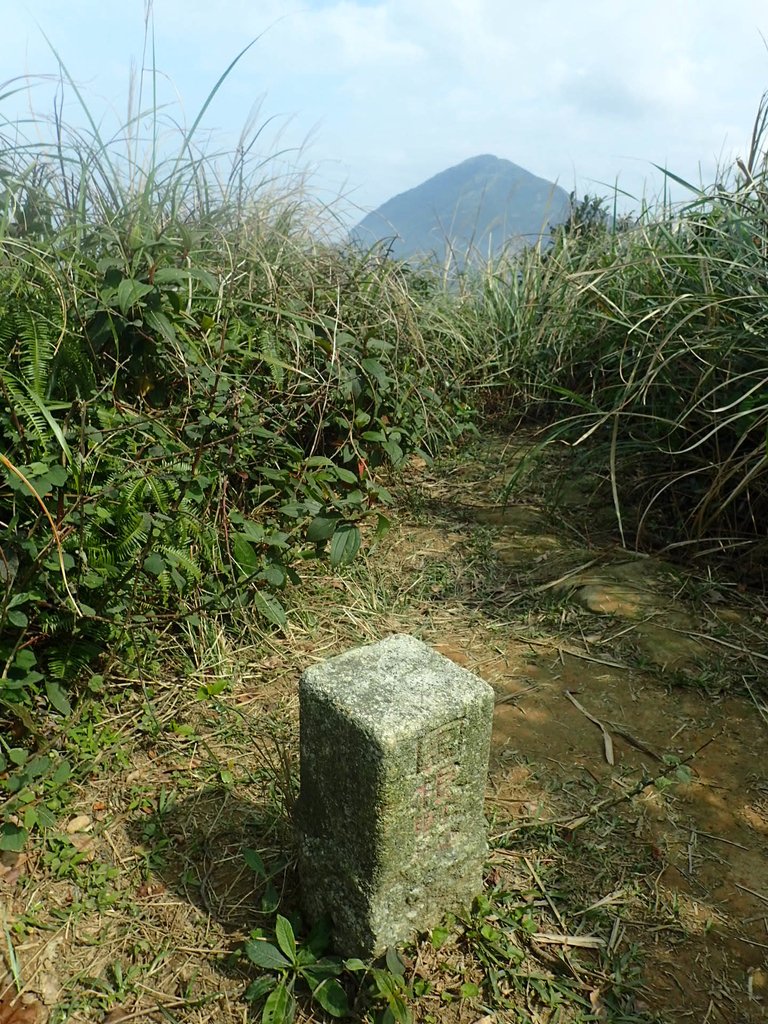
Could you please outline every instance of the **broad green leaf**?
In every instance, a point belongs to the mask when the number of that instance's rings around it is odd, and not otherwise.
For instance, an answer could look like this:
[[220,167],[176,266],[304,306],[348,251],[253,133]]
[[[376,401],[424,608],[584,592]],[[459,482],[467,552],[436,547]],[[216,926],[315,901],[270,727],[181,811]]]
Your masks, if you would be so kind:
[[377,524],[375,534],[375,539],[378,540],[382,539],[388,532],[391,526],[391,521],[384,515],[378,512],[377,517]]
[[144,312],[144,321],[148,325],[169,342],[172,343],[176,340],[176,332],[174,326],[165,313],[159,310],[153,310],[149,309]]
[[34,809],[35,824],[40,829],[51,829],[56,825],[57,819],[57,815],[43,805],[37,805]]
[[258,852],[252,849],[248,848],[243,851],[243,855],[246,865],[256,874],[262,878],[266,878],[266,869],[263,860]]
[[404,453],[401,447],[393,440],[388,440],[382,444],[382,449],[386,452],[395,468],[400,466],[404,458]]
[[266,885],[260,901],[260,909],[264,915],[269,916],[275,913],[281,901],[281,897],[278,893],[273,883],[269,880]]
[[276,919],[275,932],[278,944],[283,953],[293,961],[295,961],[296,953],[296,945],[295,938],[291,924],[284,916],[278,914]]
[[242,524],[242,533],[245,538],[254,543],[260,543],[264,541],[265,535],[265,529],[259,524],[245,519]]
[[334,568],[352,561],[360,548],[361,542],[361,536],[359,528],[355,524],[343,523],[336,531],[331,541],[330,550],[330,562]]
[[390,1012],[397,1024],[412,1024],[412,1016],[409,1009],[406,1005],[402,996],[398,995],[391,1002],[387,1012]]
[[66,482],[69,475],[65,467],[57,464],[50,467],[45,475],[50,482],[55,486],[63,486]]
[[46,681],[45,688],[48,699],[52,706],[61,714],[67,716],[71,714],[72,710],[70,703],[64,690],[58,682],[52,681]]
[[321,982],[333,977],[338,977],[343,971],[342,961],[338,958],[325,957],[320,960],[315,960],[314,955],[305,947],[299,951],[297,960],[301,960],[306,957],[306,962],[302,963],[300,972],[313,989]]
[[388,970],[394,975],[402,977],[405,973],[405,966],[398,953],[394,947],[387,947],[385,959]]
[[345,968],[350,971],[367,971],[370,965],[358,958],[351,958],[344,961]]
[[369,338],[366,343],[368,348],[385,352],[393,351],[395,347],[392,343],[378,338]]
[[366,373],[375,380],[380,390],[384,391],[387,390],[391,382],[391,378],[387,374],[385,369],[378,360],[371,358],[364,358],[361,364]]
[[330,978],[319,985],[313,992],[314,999],[331,1015],[335,1017],[343,1017],[348,1015],[350,1011],[347,995],[339,982],[334,978]]
[[120,283],[117,289],[117,298],[118,304],[123,315],[128,315],[132,307],[143,297],[153,290],[153,286],[137,280],[129,278],[124,278]]
[[70,762],[66,760],[61,760],[55,770],[51,777],[51,780],[54,785],[62,785],[71,776],[72,770]]
[[285,610],[280,602],[273,596],[263,591],[258,590],[254,592],[253,601],[258,613],[275,625],[282,626],[286,624],[287,620],[287,616]]
[[27,764],[25,770],[28,779],[34,779],[46,773],[50,767],[51,762],[48,756],[34,756]]
[[288,989],[285,983],[281,981],[279,985],[272,991],[266,1000],[262,1014],[262,1024],[291,1024],[294,1016],[295,1006],[292,994]]
[[11,823],[5,822],[0,825],[0,850],[5,851],[18,852],[22,850],[25,844],[28,834],[27,830]]
[[186,284],[191,279],[196,279],[207,287],[209,291],[214,292],[218,289],[218,282],[214,275],[199,268],[193,268],[185,269],[168,267],[158,269],[155,273],[154,278],[155,284],[174,283]]
[[316,516],[310,523],[307,529],[306,538],[308,542],[316,544],[324,542],[332,537],[340,520],[339,516],[334,514],[328,515],[328,514]]
[[166,562],[158,553],[154,552],[149,555],[144,559],[143,566],[144,570],[152,575],[159,576],[166,570]]
[[277,564],[273,563],[266,566],[259,577],[268,583],[277,588],[283,587],[286,581],[286,572],[285,568]]
[[263,975],[256,979],[249,985],[244,994],[246,1000],[253,1002],[257,1002],[264,998],[277,984],[276,980],[273,976],[267,975]]
[[268,970],[284,970],[290,968],[291,964],[273,944],[258,940],[250,940],[245,943],[244,948],[247,956],[255,965]]
[[356,485],[359,483],[358,477],[352,472],[342,467],[336,467],[336,475],[339,480],[346,483]]
[[233,557],[243,575],[250,575],[256,572],[261,566],[261,558],[243,532],[231,535],[231,549]]

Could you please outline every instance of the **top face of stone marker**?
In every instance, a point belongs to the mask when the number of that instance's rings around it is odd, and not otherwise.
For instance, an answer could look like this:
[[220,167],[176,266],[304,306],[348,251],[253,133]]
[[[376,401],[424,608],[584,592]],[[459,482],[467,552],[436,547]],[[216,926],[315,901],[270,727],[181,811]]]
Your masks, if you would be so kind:
[[363,724],[382,742],[400,740],[405,733],[416,735],[436,724],[456,718],[474,707],[493,701],[493,690],[488,684],[410,635],[395,635],[377,643],[350,651],[308,669],[302,678],[302,686],[332,702],[341,711]]

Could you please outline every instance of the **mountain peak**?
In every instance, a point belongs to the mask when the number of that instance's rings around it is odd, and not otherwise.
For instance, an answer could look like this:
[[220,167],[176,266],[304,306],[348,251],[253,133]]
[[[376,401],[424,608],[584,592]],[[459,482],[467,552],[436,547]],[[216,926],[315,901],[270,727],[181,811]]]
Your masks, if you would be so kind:
[[390,242],[392,256],[401,259],[432,257],[444,262],[448,254],[460,264],[473,252],[483,258],[499,252],[504,246],[529,244],[548,234],[551,226],[565,219],[569,205],[569,195],[556,184],[537,177],[511,161],[488,154],[480,154],[439,172],[419,185],[388,200],[362,220],[352,232],[353,240],[366,247],[384,239]]

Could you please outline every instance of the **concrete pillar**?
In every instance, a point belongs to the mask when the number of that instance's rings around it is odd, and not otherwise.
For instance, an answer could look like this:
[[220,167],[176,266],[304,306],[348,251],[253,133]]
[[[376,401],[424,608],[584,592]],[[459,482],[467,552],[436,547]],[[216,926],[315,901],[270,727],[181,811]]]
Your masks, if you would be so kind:
[[399,635],[346,653],[306,670],[300,682],[301,784],[296,810],[301,884],[305,909],[311,921],[326,914],[332,919],[335,948],[341,955],[368,957],[411,939],[416,931],[431,929],[447,911],[467,905],[481,890],[484,859],[487,851],[483,806],[489,754],[494,693],[488,684],[411,636]]

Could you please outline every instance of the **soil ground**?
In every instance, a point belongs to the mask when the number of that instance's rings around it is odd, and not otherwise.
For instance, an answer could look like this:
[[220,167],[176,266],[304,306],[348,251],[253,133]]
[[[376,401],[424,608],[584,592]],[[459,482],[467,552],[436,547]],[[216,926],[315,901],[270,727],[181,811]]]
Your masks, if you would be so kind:
[[[513,906],[534,922],[518,941],[530,984],[488,996],[489,967],[471,922],[458,922],[443,948],[423,941],[405,956],[412,973],[429,981],[428,991],[412,1005],[416,1021],[576,1021],[750,1024],[768,1019],[768,739],[766,603],[735,579],[696,563],[681,565],[627,551],[618,543],[607,485],[575,467],[571,451],[550,452],[526,473],[519,460],[531,446],[490,436],[459,458],[433,467],[414,459],[396,488],[398,501],[391,532],[358,563],[338,573],[307,577],[283,635],[245,637],[238,645],[212,626],[179,647],[177,659],[149,661],[140,678],[125,679],[121,698],[104,721],[80,724],[99,736],[92,779],[79,788],[57,831],[37,851],[5,858],[0,874],[7,966],[24,984],[28,1018],[0,1000],[1,1024],[53,1021],[248,1021],[243,967],[225,959],[250,928],[295,898],[289,809],[294,795],[298,675],[307,664],[395,632],[412,633],[492,683],[497,695],[488,803],[492,849],[486,886],[500,906]],[[243,859],[244,848],[259,852],[267,875],[256,877]],[[486,909],[486,924],[502,913]]]

